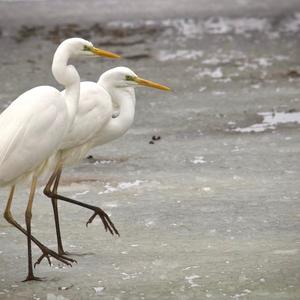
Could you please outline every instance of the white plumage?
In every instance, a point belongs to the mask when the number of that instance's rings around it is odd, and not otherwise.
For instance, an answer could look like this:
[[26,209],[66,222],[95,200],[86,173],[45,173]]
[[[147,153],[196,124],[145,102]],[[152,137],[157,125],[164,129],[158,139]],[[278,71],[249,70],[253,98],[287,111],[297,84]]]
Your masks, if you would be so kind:
[[[0,185],[11,185],[11,190],[4,214],[6,220],[27,235],[28,253],[28,275],[26,280],[34,280],[39,278],[33,276],[32,264],[31,241],[34,241],[43,253],[38,263],[45,257],[52,256],[67,264],[75,261],[59,255],[53,251],[47,248],[31,235],[31,229],[32,205],[38,177],[44,169],[49,168],[48,161],[56,162],[53,158],[57,153],[63,139],[73,123],[77,111],[80,88],[80,78],[74,66],[67,64],[70,57],[86,55],[101,55],[111,57],[118,57],[118,56],[100,49],[95,48],[90,42],[79,38],[72,38],[65,41],[59,45],[54,55],[52,66],[52,72],[56,80],[61,84],[65,86],[65,93],[61,94],[57,89],[49,86],[42,86],[34,88],[24,93],[15,100],[11,104],[0,116]],[[30,194],[25,216],[27,231],[18,224],[13,218],[11,212],[11,205],[16,183],[26,179],[32,179]]]
[[[123,135],[129,129],[133,122],[135,111],[135,101],[136,103],[134,88],[140,85],[166,90],[171,90],[167,87],[151,81],[140,78],[131,70],[125,67],[117,67],[107,71],[100,76],[98,83],[90,82],[82,82],[80,86],[80,98],[77,113],[73,124],[63,141],[60,150],[60,156],[57,156],[61,164],[61,168],[57,173],[52,175],[45,189],[45,194],[52,198],[52,201],[55,217],[58,245],[58,253],[65,254],[62,244],[59,225],[58,212],[56,198],[64,200],[85,207],[94,211],[93,215],[86,224],[91,223],[97,214],[101,218],[106,230],[113,234],[118,232],[109,218],[106,213],[99,208],[67,198],[57,194],[57,189],[63,165],[68,165],[76,163],[86,156],[87,152],[94,147],[107,143]],[[52,193],[48,188],[54,181],[56,179],[56,186]],[[113,118],[115,107],[119,110],[118,116]]]
[[68,114],[65,101],[63,97],[58,90],[49,86],[42,86],[31,89],[20,96],[0,115],[0,126],[1,130],[0,139],[0,185],[11,185],[24,178],[33,172],[36,176],[42,170],[44,165],[46,165],[46,161],[50,156],[59,146],[64,136],[68,119]]

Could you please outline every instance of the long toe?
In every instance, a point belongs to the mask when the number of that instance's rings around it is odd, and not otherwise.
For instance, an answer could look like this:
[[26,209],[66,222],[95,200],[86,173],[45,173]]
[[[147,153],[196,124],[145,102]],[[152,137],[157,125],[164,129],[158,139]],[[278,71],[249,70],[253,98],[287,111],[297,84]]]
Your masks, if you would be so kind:
[[77,261],[76,260],[63,255],[61,255],[52,250],[49,249],[45,247],[45,248],[42,249],[43,253],[34,264],[34,267],[36,267],[36,265],[40,264],[43,259],[46,258],[48,261],[49,265],[51,265],[50,257],[52,257],[57,260],[69,266],[72,266],[72,263],[77,263]]
[[116,235],[120,236],[119,232],[118,231],[114,225],[110,218],[102,209],[98,208],[96,209],[95,209],[94,213],[89,219],[86,224],[86,226],[87,226],[92,223],[96,216],[99,216],[104,226],[105,231],[109,231],[112,235],[116,234]]

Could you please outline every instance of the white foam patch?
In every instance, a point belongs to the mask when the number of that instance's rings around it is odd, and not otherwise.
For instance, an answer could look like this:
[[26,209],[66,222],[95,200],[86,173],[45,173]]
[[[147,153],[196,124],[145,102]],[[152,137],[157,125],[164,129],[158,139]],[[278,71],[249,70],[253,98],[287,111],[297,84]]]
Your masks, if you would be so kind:
[[259,66],[263,67],[267,67],[272,65],[271,59],[270,58],[260,57],[262,58],[257,58],[255,61],[257,62]]
[[203,51],[197,50],[181,50],[173,51],[173,52],[169,50],[160,50],[158,54],[158,60],[161,61],[181,60],[194,60],[202,57],[203,55]]
[[191,160],[191,163],[196,164],[203,164],[207,162],[205,161],[203,156],[195,156],[194,159]]
[[122,280],[128,280],[136,278],[141,275],[142,275],[142,272],[138,272],[130,273],[123,272],[121,273],[122,277]]
[[99,287],[94,287],[94,288],[96,295],[99,295],[103,293],[101,292],[103,292],[105,288],[101,286]]
[[231,297],[234,299],[238,299],[243,298],[252,292],[250,291],[252,290],[246,289],[244,289],[242,293],[234,295],[234,296]]
[[114,192],[128,189],[130,188],[139,186],[139,185],[145,181],[142,180],[136,180],[133,182],[122,182],[117,185],[118,186],[112,187],[110,183],[106,183],[104,187],[106,189],[103,191],[98,192],[99,196],[101,194],[105,194]]
[[[250,70],[263,71],[273,65],[273,63],[285,61],[289,61],[289,57],[282,55],[274,55],[270,56],[258,57],[253,58],[245,56],[245,54],[241,52],[237,51],[230,51],[227,55],[221,52],[217,52],[209,55],[209,57],[205,57],[201,62],[204,66],[210,66],[210,68],[200,68],[196,77],[201,78],[207,76],[214,78],[216,81],[225,82],[231,81],[233,77],[238,77],[239,73],[226,74],[226,78],[223,74],[222,69],[219,69],[218,66],[226,64],[232,64],[236,65],[238,70],[241,71]],[[194,68],[189,70],[194,71]]]
[[162,25],[166,27],[172,27],[176,30],[178,35],[190,38],[196,38],[204,34],[235,34],[246,35],[252,32],[269,32],[271,27],[271,20],[264,18],[236,18],[216,17],[212,17],[205,20],[185,19],[181,19],[167,20],[163,21]]
[[95,161],[94,165],[105,164],[109,164],[117,162],[114,160],[101,160],[99,161]]
[[254,124],[248,127],[240,128],[239,127],[233,130],[235,132],[247,133],[256,132],[254,133],[262,132],[266,130],[272,128],[270,127],[269,127],[264,124]]
[[202,34],[203,32],[201,24],[202,23],[193,19],[167,19],[169,20],[164,20],[162,23],[163,26],[167,28],[174,28],[177,36],[181,36],[191,38],[195,38],[199,36],[199,34]]
[[209,187],[203,187],[202,190],[206,192],[210,192],[211,190],[211,188]]
[[149,220],[145,221],[145,226],[149,228],[156,226],[155,225],[155,221],[153,220]]
[[204,24],[205,31],[212,34],[226,34],[231,33],[240,34],[244,34],[248,32],[255,32],[253,31],[259,32],[266,31],[269,27],[269,23],[267,19],[253,18],[238,18],[232,19],[220,17],[218,18],[211,18],[207,20]]
[[75,196],[80,196],[85,195],[89,193],[89,190],[87,190],[85,191],[76,193],[74,196],[77,197]]
[[293,15],[293,16],[288,18],[284,23],[283,21],[283,25],[280,31],[289,32],[295,33],[300,31],[300,12],[298,12]]
[[189,276],[185,276],[185,278],[188,282],[189,283],[191,288],[199,286],[199,284],[195,283],[194,280],[198,278],[200,278],[200,276],[198,275],[193,275]]
[[191,269],[200,268],[200,266],[196,265],[192,265],[194,266],[190,266],[183,269],[183,271],[185,271]]
[[263,122],[273,125],[288,123],[300,123],[300,112],[287,113],[283,112],[277,112],[273,113],[269,112],[261,113],[258,114],[264,117],[264,121]]
[[223,77],[223,73],[221,68],[219,67],[213,70],[207,68],[201,69],[197,75],[197,77],[203,77],[207,76],[212,78],[214,79],[218,79]]
[[213,91],[212,94],[216,96],[219,96],[226,95],[226,92],[222,91]]
[[283,112],[260,112],[262,113],[258,113],[258,115],[263,117],[263,119],[262,123],[260,123],[254,124],[248,127],[240,128],[236,128],[231,131],[245,133],[257,132],[261,132],[265,131],[269,129],[275,129],[277,125],[281,124],[294,123],[300,124],[300,112],[289,113]]
[[277,249],[279,250],[274,250],[273,253],[279,255],[294,255],[298,254],[299,250],[297,249],[287,249],[283,250],[279,249],[281,250]]

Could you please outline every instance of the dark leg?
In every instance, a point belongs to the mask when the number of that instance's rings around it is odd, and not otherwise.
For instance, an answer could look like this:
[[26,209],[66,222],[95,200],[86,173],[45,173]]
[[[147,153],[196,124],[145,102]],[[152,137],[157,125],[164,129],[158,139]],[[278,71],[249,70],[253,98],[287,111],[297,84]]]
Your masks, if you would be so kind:
[[[33,236],[28,233],[22,226],[15,221],[11,213],[11,205],[15,188],[15,186],[12,186],[7,203],[4,214],[4,218],[11,224],[27,236],[32,241],[38,246],[43,253],[43,257],[47,258],[50,265],[51,265],[50,259],[50,255],[51,256],[60,261],[66,264],[71,266],[70,262],[76,262],[75,260],[59,255],[45,246],[40,242]],[[33,275],[32,268],[32,263],[31,266],[31,275]],[[32,207],[32,202],[31,205]],[[31,244],[30,247],[31,249]]]
[[[101,208],[84,203],[83,203],[79,201],[68,198],[61,195],[57,194],[57,187],[55,188],[55,184],[57,180],[57,176],[59,176],[58,179],[57,185],[58,185],[62,167],[60,166],[59,165],[51,176],[44,190],[44,194],[48,197],[52,199],[54,198],[57,199],[81,206],[91,210],[95,212],[94,213],[91,218],[90,218],[86,224],[86,226],[91,223],[97,215],[100,217],[103,223],[104,227],[106,231],[108,230],[112,235],[116,234],[119,235],[119,233],[112,222],[109,217]],[[54,182],[54,186],[52,191],[51,189],[52,184],[53,185]],[[56,225],[56,229],[59,230],[59,226],[57,227]],[[58,221],[58,215],[54,218],[56,219],[56,217]],[[55,211],[53,212],[57,214],[57,209],[56,212]],[[60,236],[60,234],[58,235],[56,236]]]
[[[54,214],[55,223],[57,239],[58,250],[58,254],[63,255],[69,254],[65,252],[63,248],[61,234],[59,220],[58,209],[57,204],[57,200],[56,198],[52,198],[51,200]],[[62,168],[60,167],[57,172],[53,188],[53,193],[56,194],[60,179],[62,171]]]
[[24,281],[36,280],[40,280],[40,278],[34,276],[33,271],[32,262],[32,258],[31,239],[31,227],[32,211],[32,207],[37,181],[37,177],[33,176],[29,199],[27,207],[25,214],[26,226],[28,235],[27,235],[28,255],[28,273],[27,277]]

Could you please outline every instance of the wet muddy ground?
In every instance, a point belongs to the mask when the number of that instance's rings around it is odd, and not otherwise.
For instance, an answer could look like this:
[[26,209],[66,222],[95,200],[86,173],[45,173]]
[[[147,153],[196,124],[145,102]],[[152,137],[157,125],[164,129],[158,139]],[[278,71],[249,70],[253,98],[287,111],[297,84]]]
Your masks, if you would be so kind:
[[[79,262],[71,268],[65,267],[54,261],[51,269],[45,262],[36,268],[36,274],[45,278],[44,282],[22,283],[26,273],[26,239],[2,218],[0,222],[0,299],[244,299],[300,299],[300,203],[299,179],[300,125],[300,39],[300,6],[294,1],[262,4],[258,1],[227,1],[223,7],[202,1],[200,8],[194,0],[183,11],[182,1],[172,10],[161,3],[161,9],[150,8],[149,16],[136,7],[125,16],[118,7],[108,16],[109,6],[105,0],[98,20],[93,10],[90,17],[78,18],[78,2],[65,18],[61,18],[60,2],[56,0],[57,8],[45,0],[45,12],[40,2],[34,6],[37,13],[29,20],[27,10],[21,10],[14,23],[13,12],[26,4],[0,1],[0,83],[0,99],[2,110],[22,92],[34,86],[45,84],[57,86],[50,72],[51,58],[56,46],[62,39],[75,35],[87,38],[103,48],[118,52],[125,57],[122,61],[114,62],[93,59],[74,61],[83,80],[96,80],[102,72],[116,65],[126,65],[142,76],[173,87],[173,92],[168,93],[142,88],[137,90],[136,122],[126,135],[113,143],[94,149],[81,164],[65,170],[60,192],[79,200],[99,206],[108,212],[122,235],[118,239],[105,233],[99,219],[86,229],[85,224],[91,213],[61,202],[60,207],[63,237],[66,250],[84,255],[73,257]],[[33,219],[33,233],[51,248],[56,248],[53,217],[50,204],[40,189],[34,202]],[[28,192],[23,186],[17,190],[13,211],[16,218],[24,225],[24,214]],[[0,194],[3,212],[8,191],[2,189]],[[52,21],[47,12],[59,10]],[[34,248],[34,257],[39,258],[39,250]]]

